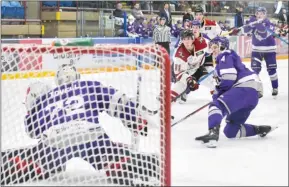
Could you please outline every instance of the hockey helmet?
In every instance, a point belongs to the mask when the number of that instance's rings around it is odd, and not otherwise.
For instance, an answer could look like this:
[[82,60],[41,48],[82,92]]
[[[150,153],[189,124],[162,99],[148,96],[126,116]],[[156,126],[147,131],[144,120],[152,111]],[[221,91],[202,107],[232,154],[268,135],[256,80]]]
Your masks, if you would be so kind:
[[209,42],[209,46],[213,46],[211,45],[215,44],[219,46],[221,51],[229,49],[229,42],[228,38],[220,36],[218,36],[214,38]]
[[265,7],[259,7],[256,9],[256,13],[259,12],[263,12],[265,15],[267,12],[267,11]]
[[192,26],[197,26],[201,27],[201,25],[200,21],[196,20],[193,20],[191,23]]
[[56,85],[61,85],[73,82],[73,81],[78,80],[80,79],[80,75],[77,71],[75,66],[69,64],[65,64],[61,66],[60,66],[56,74],[55,79]]
[[194,39],[194,35],[192,31],[193,30],[187,29],[186,29],[182,31],[181,34],[181,40],[186,39],[184,38],[189,38]]

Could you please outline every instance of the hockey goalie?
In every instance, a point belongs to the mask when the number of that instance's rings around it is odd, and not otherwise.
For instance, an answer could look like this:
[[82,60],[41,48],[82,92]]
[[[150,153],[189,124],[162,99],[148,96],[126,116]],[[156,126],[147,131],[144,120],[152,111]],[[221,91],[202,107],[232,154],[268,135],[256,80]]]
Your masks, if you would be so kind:
[[55,79],[57,85],[54,89],[50,89],[46,84],[39,82],[32,83],[28,88],[25,105],[27,110],[27,114],[24,121],[26,132],[32,138],[38,140],[38,144],[33,146],[14,150],[8,150],[1,152],[2,156],[1,173],[1,185],[6,185],[22,183],[28,181],[37,181],[50,178],[59,173],[65,171],[67,161],[75,157],[79,157],[86,161],[97,170],[104,170],[107,177],[110,181],[116,184],[131,185],[135,185],[133,179],[140,181],[146,181],[159,178],[157,171],[159,161],[157,156],[152,154],[144,154],[132,150],[130,146],[111,141],[110,137],[106,133],[99,122],[98,116],[101,112],[105,112],[112,117],[119,118],[125,127],[129,129],[134,136],[147,136],[148,122],[142,116],[134,103],[123,93],[111,87],[106,87],[97,81],[81,81],[75,67],[71,65],[64,65],[57,71]]
[[[175,102],[178,98],[180,104],[185,103],[187,99],[187,95],[192,91],[195,91],[200,87],[198,82],[202,77],[207,75],[209,69],[213,69],[213,65],[211,62],[209,66],[205,66],[206,62],[206,57],[207,51],[206,53],[208,47],[207,42],[203,36],[199,31],[200,29],[200,25],[198,21],[192,26],[192,30],[184,30],[181,34],[181,44],[176,50],[173,57],[174,65],[174,71],[176,79],[176,82],[173,84],[171,94],[171,100]],[[214,86],[214,82],[212,76],[205,79],[207,80],[201,83],[212,91]]]

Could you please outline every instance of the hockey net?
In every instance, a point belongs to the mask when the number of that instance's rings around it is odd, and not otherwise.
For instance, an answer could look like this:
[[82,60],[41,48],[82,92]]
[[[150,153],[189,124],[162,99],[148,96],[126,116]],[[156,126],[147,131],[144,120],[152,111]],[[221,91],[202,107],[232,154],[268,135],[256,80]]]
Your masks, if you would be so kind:
[[[1,152],[1,185],[90,185],[133,185],[166,186],[170,185],[170,63],[168,53],[162,48],[155,45],[98,45],[91,47],[57,47],[41,45],[11,45],[1,45],[2,56],[1,61]],[[148,109],[159,111],[156,115],[150,115],[139,108],[137,109],[155,125],[149,125],[147,136],[137,136],[139,141],[132,141],[133,134],[119,118],[110,116],[106,110],[99,112],[98,117],[100,126],[108,136],[110,140],[121,147],[117,148],[112,146],[108,149],[106,145],[99,144],[95,146],[92,139],[85,139],[85,137],[67,141],[67,137],[57,139],[57,145],[62,145],[61,147],[44,143],[38,138],[32,137],[27,134],[24,119],[27,113],[24,102],[28,85],[34,82],[40,81],[50,85],[52,89],[56,87],[55,78],[56,68],[63,64],[74,64],[81,76],[80,81],[99,81],[105,86],[114,88],[124,93],[140,106],[144,106]],[[119,151],[123,146],[132,154],[141,156],[135,161],[128,162],[133,169],[119,169],[118,164],[126,160],[121,157],[124,153]],[[38,123],[44,125],[51,122],[47,119]],[[105,135],[93,137],[98,141]],[[72,123],[64,120],[60,124],[68,124]],[[63,103],[58,109],[66,109]],[[112,175],[116,169],[118,174]],[[153,154],[154,161],[150,159]],[[88,144],[92,146],[82,146]],[[107,174],[111,169],[111,174]]]

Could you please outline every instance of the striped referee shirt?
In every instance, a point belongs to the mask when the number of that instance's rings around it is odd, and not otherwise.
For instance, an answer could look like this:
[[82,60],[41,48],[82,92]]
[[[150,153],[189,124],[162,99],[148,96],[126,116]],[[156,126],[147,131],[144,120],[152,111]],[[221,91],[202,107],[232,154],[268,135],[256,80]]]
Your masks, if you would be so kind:
[[164,26],[158,25],[157,25],[153,31],[153,39],[155,43],[162,42],[171,42],[171,31],[170,33],[171,28],[165,25]]

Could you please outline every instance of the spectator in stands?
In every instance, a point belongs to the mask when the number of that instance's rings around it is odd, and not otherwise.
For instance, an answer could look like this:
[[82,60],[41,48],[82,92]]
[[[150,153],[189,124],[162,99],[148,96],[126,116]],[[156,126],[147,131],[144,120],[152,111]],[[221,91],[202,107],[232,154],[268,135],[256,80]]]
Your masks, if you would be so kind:
[[240,27],[244,25],[244,22],[243,9],[242,7],[238,7],[240,8],[236,8],[236,13],[234,19],[235,23],[234,26],[236,27]]
[[181,20],[178,20],[176,24],[172,26],[171,31],[171,35],[175,37],[175,38],[179,38],[178,37],[180,33],[183,29],[183,24]]
[[229,20],[225,20],[224,25],[224,29],[229,31],[230,29],[231,31],[230,21]]
[[177,11],[185,11],[187,7],[189,7],[190,6],[188,2],[183,0],[179,0],[176,8]]
[[146,17],[143,21],[135,25],[135,29],[136,33],[140,36],[138,37],[147,38],[148,38],[147,25],[147,20]]
[[133,8],[132,11],[132,15],[134,16],[136,23],[137,24],[141,24],[139,23],[143,22],[144,18],[144,16],[140,8],[140,4],[139,3],[135,3]]
[[164,3],[163,9],[160,10],[160,17],[164,17],[166,20],[166,21],[165,25],[171,27],[172,27],[172,18],[171,13],[169,7],[169,3],[165,2],[167,3]]
[[135,31],[135,20],[134,16],[130,15],[128,16],[127,31],[127,35],[130,37],[138,37],[138,35]]
[[186,19],[191,21],[195,20],[194,19],[192,10],[189,6],[186,10],[186,12],[183,17],[183,24]]
[[283,8],[280,15],[279,16],[279,21],[283,23],[284,24],[288,24],[289,20],[289,18],[285,8]]
[[156,26],[154,30],[153,31],[153,39],[154,43],[160,45],[166,49],[168,53],[169,54],[170,54],[170,50],[171,36],[171,31],[170,33],[171,28],[170,27],[166,25],[167,19],[166,21],[166,17],[162,16],[164,17],[160,17],[160,24]]
[[122,10],[122,5],[119,1],[116,5],[116,9],[113,12],[113,17],[115,21],[114,23],[115,31],[115,36],[126,36],[126,28],[123,27],[125,27],[124,23],[124,19],[126,19],[127,15],[126,17],[126,12]]
[[220,27],[222,31],[227,31],[225,25],[224,27],[224,22],[220,21],[219,20],[218,24]]
[[147,25],[147,28],[148,36],[151,37],[153,36],[153,32],[155,25],[156,27],[157,21],[156,17],[152,17]]

